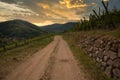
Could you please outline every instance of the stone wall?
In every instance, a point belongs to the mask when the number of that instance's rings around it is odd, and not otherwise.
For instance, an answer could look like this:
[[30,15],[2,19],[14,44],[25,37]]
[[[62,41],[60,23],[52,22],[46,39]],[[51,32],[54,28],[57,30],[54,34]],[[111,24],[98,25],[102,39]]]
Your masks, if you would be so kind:
[[79,38],[78,44],[80,44],[85,51],[87,55],[88,54],[91,57],[97,62],[101,65],[102,70],[109,76],[115,79],[120,80],[120,41],[119,39],[111,38],[113,37],[103,36],[94,36],[80,35]]

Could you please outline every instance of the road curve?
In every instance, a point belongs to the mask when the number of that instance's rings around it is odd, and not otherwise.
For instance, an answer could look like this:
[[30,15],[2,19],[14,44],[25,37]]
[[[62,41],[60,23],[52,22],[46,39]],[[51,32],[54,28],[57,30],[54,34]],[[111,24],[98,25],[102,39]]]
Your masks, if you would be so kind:
[[87,80],[84,78],[84,74],[80,69],[77,64],[76,60],[75,60],[73,55],[70,49],[69,48],[68,44],[63,40],[61,36],[55,36],[54,40],[47,46],[43,49],[34,54],[34,56],[23,63],[4,79],[5,80],[49,80],[47,79],[52,80]]

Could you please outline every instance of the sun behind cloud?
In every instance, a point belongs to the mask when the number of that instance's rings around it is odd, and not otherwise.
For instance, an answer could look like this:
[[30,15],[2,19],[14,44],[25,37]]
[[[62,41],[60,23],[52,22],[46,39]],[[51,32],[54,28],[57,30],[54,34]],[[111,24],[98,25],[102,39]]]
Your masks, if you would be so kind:
[[58,2],[63,5],[64,5],[68,8],[82,8],[87,7],[87,6],[86,2],[85,4],[83,0],[63,0]]
[[104,2],[108,2],[110,0],[103,0]]
[[38,5],[45,9],[49,9],[51,7],[47,4],[43,3],[38,3]]

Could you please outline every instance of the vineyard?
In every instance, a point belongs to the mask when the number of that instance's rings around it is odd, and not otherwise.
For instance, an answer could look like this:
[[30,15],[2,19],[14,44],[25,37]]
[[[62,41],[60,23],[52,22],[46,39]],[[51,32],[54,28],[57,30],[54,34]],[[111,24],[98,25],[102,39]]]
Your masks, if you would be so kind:
[[41,41],[41,40],[46,38],[52,35],[50,33],[49,35],[47,34],[45,35],[44,35],[32,38],[28,39],[18,40],[12,39],[14,40],[8,40],[7,38],[1,39],[0,40],[0,52],[4,52],[8,50],[9,50],[22,46],[29,44],[36,41]]
[[104,30],[103,29],[105,30],[108,29],[106,30],[110,29],[111,30],[117,28],[118,24],[119,26],[120,20],[120,10],[118,10],[115,8],[112,9],[114,10],[109,10],[108,7],[110,6],[109,3],[110,2],[105,2],[102,0],[102,2],[101,2],[104,8],[104,10],[103,10],[100,8],[99,7],[98,12],[95,10],[92,11],[93,13],[89,15],[89,19],[88,20],[84,17],[82,18],[84,19],[82,19],[76,24],[74,29],[72,30],[75,31],[81,31],[92,30],[100,29]]

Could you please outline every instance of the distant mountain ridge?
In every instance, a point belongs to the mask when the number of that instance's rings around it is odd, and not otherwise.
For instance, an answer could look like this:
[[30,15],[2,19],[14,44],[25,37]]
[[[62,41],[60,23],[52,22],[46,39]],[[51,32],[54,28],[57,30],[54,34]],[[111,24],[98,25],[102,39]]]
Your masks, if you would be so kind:
[[41,29],[37,26],[33,24],[26,21],[20,20],[10,20],[12,21],[0,22],[0,35],[7,37],[23,38],[28,38],[37,36],[43,33],[45,33],[41,30],[39,30]]
[[54,24],[41,27],[39,28],[42,30],[49,32],[56,33],[60,33],[71,30],[75,24],[77,22],[67,22],[69,23],[61,24]]
[[63,24],[56,24],[40,27],[39,27],[29,22],[22,20],[16,19],[18,20],[13,20],[2,22],[0,22],[0,38],[4,36],[4,37],[9,38],[30,38],[44,34],[49,33],[61,33],[69,30],[72,29],[75,23],[76,22],[71,22]]

